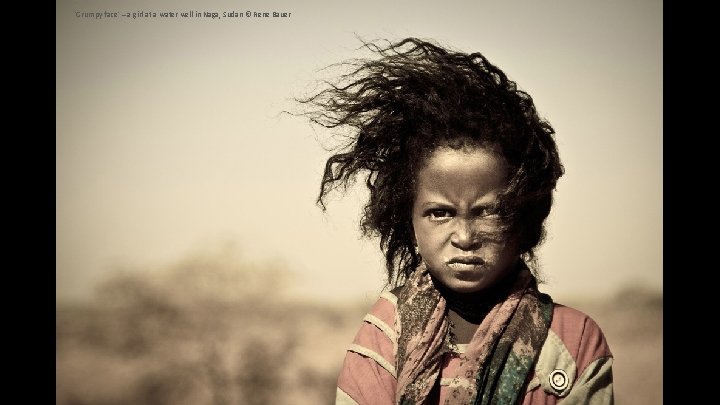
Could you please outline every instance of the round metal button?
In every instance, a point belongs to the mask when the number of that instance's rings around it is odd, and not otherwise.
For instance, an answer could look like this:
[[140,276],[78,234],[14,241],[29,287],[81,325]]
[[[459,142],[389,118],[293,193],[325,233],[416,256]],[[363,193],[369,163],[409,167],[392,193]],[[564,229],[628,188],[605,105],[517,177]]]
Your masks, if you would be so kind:
[[561,391],[568,387],[569,383],[569,379],[567,374],[564,370],[556,369],[550,373],[549,378],[549,382],[551,387],[557,391]]

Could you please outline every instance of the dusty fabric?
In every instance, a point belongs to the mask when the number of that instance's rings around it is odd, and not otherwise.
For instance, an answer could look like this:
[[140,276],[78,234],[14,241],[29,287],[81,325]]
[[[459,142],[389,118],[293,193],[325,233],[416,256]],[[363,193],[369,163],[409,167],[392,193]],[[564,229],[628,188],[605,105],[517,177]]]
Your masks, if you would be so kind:
[[[553,304],[549,296],[538,292],[535,279],[524,265],[517,275],[507,297],[494,305],[482,321],[466,351],[463,365],[467,377],[473,379],[476,384],[461,384],[452,387],[453,391],[447,402],[451,404],[514,404],[521,396],[523,387],[546,336],[551,321]],[[397,352],[397,385],[396,403],[401,405],[424,403],[438,382],[443,354],[453,351],[451,328],[447,316],[447,302],[436,288],[426,268],[420,266],[410,277],[398,294],[396,323],[394,328],[398,331]]]
[[[612,354],[602,331],[595,321],[582,311],[553,302],[553,312],[551,325],[529,379],[525,384],[518,403],[525,405],[578,405],[582,404],[613,405]],[[337,404],[348,405],[397,405],[397,380],[395,371],[398,335],[394,327],[397,319],[397,294],[386,291],[382,293],[363,320],[354,339],[347,349],[345,357],[337,382]],[[452,352],[445,353],[439,376],[440,384],[434,388],[429,398],[423,399],[426,403],[445,404],[447,399],[457,393],[457,386],[475,386],[475,378],[468,379],[464,365],[469,344],[458,343]],[[558,380],[552,377],[558,373],[568,376],[567,385],[558,385]]]

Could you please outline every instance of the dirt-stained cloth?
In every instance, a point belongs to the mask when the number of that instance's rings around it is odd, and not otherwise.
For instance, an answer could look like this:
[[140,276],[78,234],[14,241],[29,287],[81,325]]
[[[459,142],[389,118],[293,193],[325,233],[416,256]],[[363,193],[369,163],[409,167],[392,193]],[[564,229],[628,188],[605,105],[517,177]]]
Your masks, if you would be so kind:
[[[496,303],[482,321],[466,349],[462,366],[466,377],[475,383],[453,385],[451,394],[446,397],[449,404],[480,404],[484,405],[513,404],[524,394],[523,387],[547,335],[553,312],[553,303],[549,296],[538,291],[536,281],[527,267],[523,266],[512,285],[506,298]],[[450,323],[447,316],[447,302],[436,288],[427,269],[421,265],[409,278],[397,296],[397,314],[395,328],[398,332],[397,341],[397,387],[396,404],[403,405],[424,403],[438,382],[443,355],[453,350],[453,342]]]

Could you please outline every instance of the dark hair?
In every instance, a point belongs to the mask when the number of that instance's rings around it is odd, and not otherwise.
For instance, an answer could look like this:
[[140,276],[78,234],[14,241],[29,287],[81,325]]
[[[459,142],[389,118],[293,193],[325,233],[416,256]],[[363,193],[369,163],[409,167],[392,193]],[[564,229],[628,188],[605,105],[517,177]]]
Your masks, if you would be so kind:
[[369,193],[360,224],[363,236],[380,236],[380,246],[385,256],[389,284],[398,285],[420,264],[420,258],[415,251],[411,212],[415,190],[415,175],[431,152],[441,146],[459,147],[477,145],[491,149],[504,157],[510,170],[508,187],[500,197],[499,211],[505,221],[507,233],[519,239],[521,252],[528,264],[535,261],[534,250],[544,238],[544,223],[552,204],[552,193],[563,170],[550,124],[538,116],[532,98],[480,53],[468,54],[449,50],[430,42],[411,37],[384,46],[363,41],[363,46],[379,57],[372,59],[356,59],[336,65],[352,69],[334,83],[324,82],[326,87],[315,95],[297,101],[310,108],[301,114],[327,128],[348,128],[351,132],[347,143],[327,160],[317,202],[324,210],[326,196],[339,186],[348,187],[362,171]]

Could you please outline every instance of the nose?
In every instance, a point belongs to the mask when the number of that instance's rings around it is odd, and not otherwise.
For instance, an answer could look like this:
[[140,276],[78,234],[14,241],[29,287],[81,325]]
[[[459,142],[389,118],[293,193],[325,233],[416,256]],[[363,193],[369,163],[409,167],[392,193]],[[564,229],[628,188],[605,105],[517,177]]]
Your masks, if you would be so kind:
[[451,236],[451,242],[454,247],[464,250],[474,250],[480,247],[480,242],[472,220],[460,219],[456,223],[456,225]]

